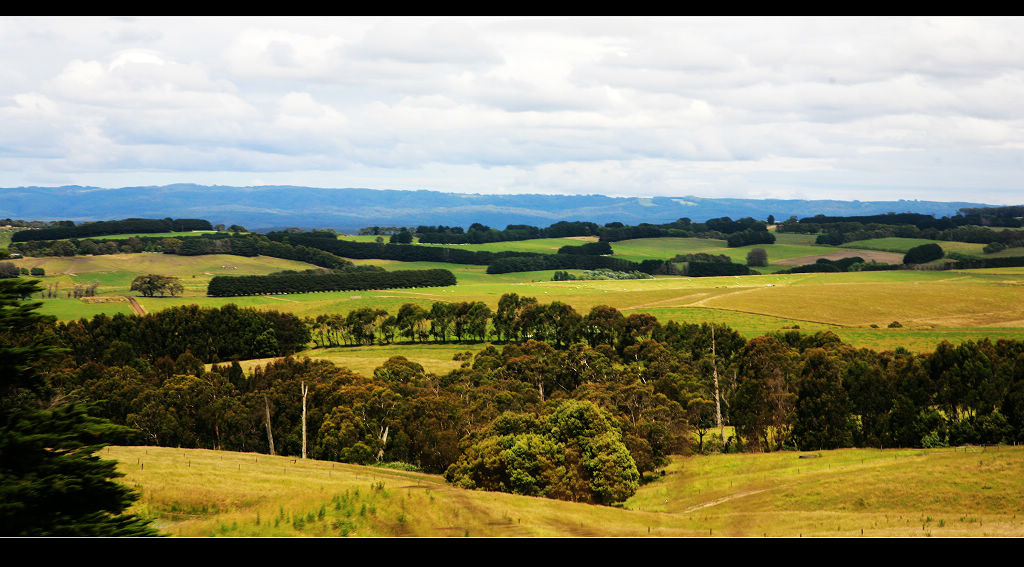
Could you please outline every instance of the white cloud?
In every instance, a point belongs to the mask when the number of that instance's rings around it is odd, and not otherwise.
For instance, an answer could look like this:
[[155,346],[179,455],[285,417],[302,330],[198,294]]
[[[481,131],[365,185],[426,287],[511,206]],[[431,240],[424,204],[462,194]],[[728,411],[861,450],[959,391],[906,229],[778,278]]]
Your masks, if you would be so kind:
[[564,193],[759,195],[885,194],[891,198],[982,198],[1020,185],[1024,140],[1024,20],[1016,18],[743,18],[156,18],[0,18],[0,168],[0,179],[23,179],[30,184],[59,175],[81,178],[76,183],[138,174],[137,184],[265,179],[296,185],[329,179],[332,186],[409,187],[454,190]]

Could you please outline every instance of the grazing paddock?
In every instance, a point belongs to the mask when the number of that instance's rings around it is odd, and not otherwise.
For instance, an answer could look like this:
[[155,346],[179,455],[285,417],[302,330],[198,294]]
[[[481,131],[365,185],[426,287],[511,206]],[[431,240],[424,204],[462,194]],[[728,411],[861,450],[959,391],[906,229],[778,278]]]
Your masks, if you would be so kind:
[[566,537],[726,536],[740,537],[1024,537],[1024,447],[997,446],[899,450],[847,449],[828,451],[674,457],[662,476],[644,485],[621,507],[600,506],[449,487],[438,475],[252,453],[149,447],[107,447],[99,456],[117,460],[125,484],[142,492],[132,510],[152,519],[159,530],[177,536],[333,536],[484,537],[525,536]]

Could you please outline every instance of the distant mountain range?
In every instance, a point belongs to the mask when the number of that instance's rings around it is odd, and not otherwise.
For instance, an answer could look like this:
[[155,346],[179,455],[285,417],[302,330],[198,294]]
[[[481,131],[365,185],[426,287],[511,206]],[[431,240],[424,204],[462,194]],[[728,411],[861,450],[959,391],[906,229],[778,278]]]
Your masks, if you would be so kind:
[[960,208],[988,206],[973,202],[796,200],[682,197],[610,197],[599,195],[492,195],[447,193],[423,190],[328,189],[293,186],[232,187],[180,184],[164,186],[105,188],[75,186],[0,188],[0,219],[93,221],[132,218],[203,218],[215,224],[240,224],[254,231],[288,227],[330,228],[349,233],[362,227],[435,225],[464,226],[477,222],[500,229],[512,223],[546,227],[560,220],[604,223],[618,221],[627,224],[671,222],[685,216],[696,222],[719,217],[766,219],[770,215],[781,221],[793,216],[801,218],[819,214],[841,216],[912,212],[942,216],[955,215]]

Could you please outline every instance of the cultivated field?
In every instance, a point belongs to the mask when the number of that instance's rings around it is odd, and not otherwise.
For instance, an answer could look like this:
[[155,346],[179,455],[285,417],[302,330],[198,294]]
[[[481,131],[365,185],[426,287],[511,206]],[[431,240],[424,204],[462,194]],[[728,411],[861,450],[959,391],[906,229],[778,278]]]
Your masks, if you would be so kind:
[[142,493],[133,510],[156,520],[156,526],[165,533],[180,536],[374,536],[485,537],[518,536],[580,537],[632,536],[831,537],[927,537],[1024,536],[1024,447],[979,447],[902,450],[850,449],[809,453],[738,454],[674,458],[662,477],[645,485],[622,507],[603,507],[497,493],[461,490],[446,485],[440,476],[387,469],[255,454],[149,447],[107,447],[100,456],[118,460],[125,482]]

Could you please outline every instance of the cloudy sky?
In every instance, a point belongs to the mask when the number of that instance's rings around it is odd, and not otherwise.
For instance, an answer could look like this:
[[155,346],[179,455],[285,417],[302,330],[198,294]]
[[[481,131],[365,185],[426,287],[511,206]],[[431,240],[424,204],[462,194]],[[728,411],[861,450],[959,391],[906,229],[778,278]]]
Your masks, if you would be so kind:
[[110,187],[177,183],[426,189],[455,192],[892,200],[911,199],[1021,204],[1024,196],[1024,19],[927,19],[413,18],[280,19],[276,18],[0,18],[0,186],[77,184]]

